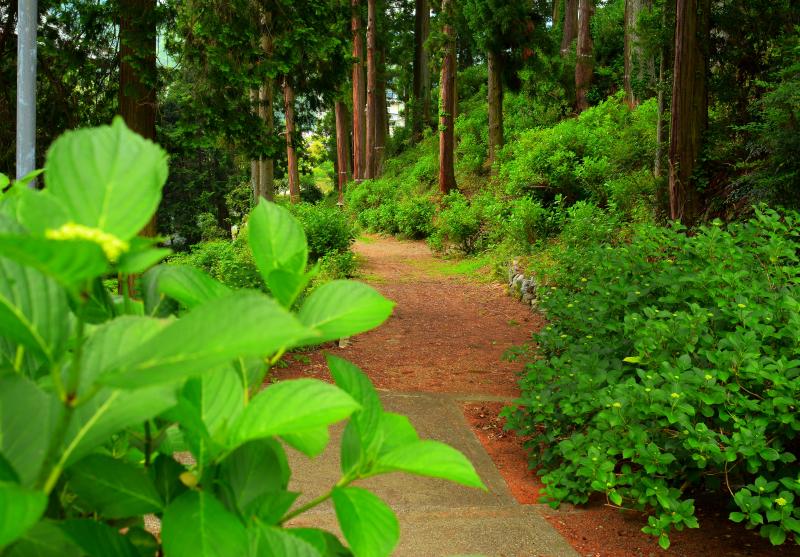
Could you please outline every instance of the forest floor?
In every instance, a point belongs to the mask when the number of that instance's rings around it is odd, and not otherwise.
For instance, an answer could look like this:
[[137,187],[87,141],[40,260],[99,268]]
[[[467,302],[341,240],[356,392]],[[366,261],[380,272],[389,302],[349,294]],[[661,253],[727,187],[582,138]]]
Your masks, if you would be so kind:
[[[474,538],[474,545],[453,530],[449,535],[473,554],[489,540],[518,537],[527,520],[540,537],[551,538],[543,518],[582,556],[623,557],[658,556],[800,556],[800,546],[772,547],[765,539],[727,520],[728,511],[711,501],[699,501],[697,514],[702,528],[671,534],[672,546],[667,552],[660,549],[655,539],[640,531],[647,518],[638,512],[620,512],[598,500],[582,507],[564,505],[557,511],[537,502],[542,485],[535,473],[528,469],[526,453],[519,438],[504,430],[498,411],[518,394],[517,379],[523,365],[502,360],[505,350],[531,341],[531,334],[545,323],[542,317],[507,295],[505,286],[457,273],[458,268],[433,256],[424,243],[366,235],[353,246],[361,261],[361,278],[397,304],[392,317],[382,327],[351,339],[343,348],[332,344],[310,352],[290,354],[288,367],[277,372],[278,378],[297,377],[329,378],[323,356],[326,350],[356,363],[371,377],[389,408],[407,412],[412,421],[431,422],[425,436],[468,445],[458,446],[472,458],[486,459],[490,468],[475,464],[491,491],[487,476],[500,475],[506,484],[498,489],[515,499],[504,524],[503,512],[493,505],[491,514],[483,515],[475,509],[486,501],[465,504],[454,516],[475,515]],[[493,555],[571,555],[570,550],[548,538],[545,551],[535,544],[516,548],[491,545]],[[393,506],[393,494],[403,500],[414,485],[372,485]],[[441,510],[418,518],[416,524],[401,512],[401,532],[405,521],[417,529],[444,516]],[[432,556],[432,546],[421,553],[402,537],[399,554]],[[322,471],[311,466],[306,475],[318,479]],[[421,483],[418,489],[436,491],[438,484]],[[471,443],[483,448],[486,454],[471,454]],[[442,404],[441,417],[425,409]],[[424,499],[411,501],[414,509],[430,502]],[[442,494],[448,503],[462,492]],[[463,429],[469,433],[466,437],[447,438]],[[528,514],[520,514],[512,506],[526,507]],[[490,528],[505,528],[507,532],[485,532]],[[422,413],[415,419],[415,409]]]

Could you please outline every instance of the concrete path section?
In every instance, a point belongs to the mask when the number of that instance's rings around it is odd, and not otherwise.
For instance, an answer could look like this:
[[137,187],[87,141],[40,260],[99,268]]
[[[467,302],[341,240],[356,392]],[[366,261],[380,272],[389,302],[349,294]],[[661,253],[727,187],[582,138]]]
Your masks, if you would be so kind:
[[[394,555],[400,557],[438,557],[457,555],[484,555],[488,557],[574,557],[578,555],[536,510],[536,506],[518,504],[510,494],[503,479],[467,424],[461,409],[461,398],[457,395],[434,393],[406,393],[385,390],[381,395],[385,409],[407,415],[422,437],[447,443],[463,452],[472,462],[489,491],[485,492],[460,486],[446,481],[400,474],[393,474],[371,478],[357,484],[373,491],[394,509],[400,519],[401,539]],[[325,453],[314,460],[292,450],[289,455],[293,476],[290,489],[304,493],[301,502],[326,492],[339,479],[339,443],[342,427],[332,430],[331,442]],[[291,525],[320,527],[339,533],[331,504],[324,504],[295,519]]]

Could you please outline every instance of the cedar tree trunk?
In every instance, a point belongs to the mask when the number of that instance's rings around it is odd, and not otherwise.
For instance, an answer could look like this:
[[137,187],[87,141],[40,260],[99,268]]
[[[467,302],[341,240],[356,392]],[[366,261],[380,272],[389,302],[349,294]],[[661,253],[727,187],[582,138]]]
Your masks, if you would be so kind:
[[366,119],[365,171],[364,178],[369,179],[376,177],[376,163],[377,131],[379,123],[377,99],[377,62],[376,55],[377,43],[376,22],[377,18],[376,9],[376,0],[367,0],[368,8],[367,31],[367,96]]
[[495,162],[497,151],[504,145],[503,108],[502,63],[500,54],[490,50],[488,54],[488,120],[489,124],[488,149],[488,163],[490,166]]
[[670,215],[672,219],[678,219],[691,226],[698,220],[700,209],[700,196],[691,178],[701,149],[703,135],[707,127],[708,113],[708,95],[706,77],[708,68],[707,51],[709,24],[710,0],[677,0],[672,103],[671,112],[671,132],[669,154],[669,185]]
[[456,187],[454,168],[454,124],[455,102],[455,31],[450,21],[453,9],[452,4],[453,0],[442,0],[442,14],[447,18],[443,30],[445,41],[440,84],[440,103],[439,126],[440,131],[439,152],[439,185],[441,193],[446,194]]
[[356,181],[361,181],[365,174],[365,156],[366,124],[365,120],[366,88],[364,70],[364,40],[362,30],[362,24],[360,0],[352,0],[352,9],[351,24],[353,47],[352,53],[354,60],[352,68],[353,104],[353,176]]
[[578,31],[576,54],[575,84],[576,88],[576,111],[579,113],[588,108],[588,91],[592,80],[593,64],[593,45],[590,24],[594,9],[594,0],[579,0]]
[[572,42],[577,37],[578,29],[578,0],[565,0],[565,5],[564,20],[562,32],[562,39],[560,51],[562,58],[569,53]]
[[338,196],[339,203],[343,204],[343,195],[345,184],[350,180],[349,169],[349,162],[350,158],[349,147],[349,133],[348,124],[349,116],[347,108],[344,102],[336,100],[335,107],[336,136],[337,150]]
[[284,76],[283,84],[286,136],[287,156],[287,172],[289,184],[290,199],[292,203],[300,203],[300,185],[298,163],[296,151],[294,144],[295,124],[294,111],[295,93],[288,77]]
[[429,0],[415,0],[415,31],[413,77],[412,132],[412,140],[416,143],[422,139],[424,127],[430,125],[431,117],[431,79],[427,53],[425,47],[430,31],[430,9]]

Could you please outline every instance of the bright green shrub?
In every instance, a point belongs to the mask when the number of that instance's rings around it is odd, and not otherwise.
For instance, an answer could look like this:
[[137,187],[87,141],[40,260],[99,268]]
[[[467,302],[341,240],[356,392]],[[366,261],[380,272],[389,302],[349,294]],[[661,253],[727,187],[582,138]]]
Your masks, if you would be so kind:
[[310,260],[314,261],[328,254],[342,253],[347,251],[355,238],[355,232],[346,216],[338,207],[322,204],[299,203],[289,206],[290,210],[297,218],[305,232],[308,243]]
[[436,207],[434,203],[429,197],[423,196],[418,196],[414,197],[410,197],[398,203],[395,216],[398,231],[406,237],[416,239],[420,239],[428,237],[433,231],[433,218],[436,211]]
[[257,271],[249,246],[245,238],[240,236],[236,241],[224,240],[218,240],[201,242],[192,246],[188,252],[178,253],[169,258],[169,262],[176,265],[187,265],[203,270],[215,279],[230,287],[237,288],[245,288],[264,289],[263,282]]
[[439,250],[447,250],[450,246],[454,246],[465,253],[475,253],[481,245],[481,215],[476,205],[472,205],[464,195],[457,191],[453,191],[443,198],[441,210],[437,216],[435,224],[436,229],[431,238],[431,246]]
[[[333,384],[312,379],[284,380],[261,389],[266,375],[286,350],[358,334],[382,324],[394,306],[367,284],[336,280],[318,287],[291,312],[308,280],[308,250],[302,228],[287,210],[262,200],[249,216],[250,246],[260,275],[272,294],[229,288],[197,268],[156,264],[169,252],[136,235],[155,213],[167,174],[167,153],[126,128],[119,117],[111,127],[69,132],[54,142],[47,154],[44,191],[34,191],[17,182],[0,196],[0,295],[5,309],[0,315],[0,549],[6,557],[111,556],[164,555],[168,557],[298,555],[310,557],[389,557],[399,539],[399,524],[391,508],[374,494],[351,483],[382,473],[404,471],[486,489],[469,461],[457,450],[436,441],[422,440],[405,417],[385,411],[372,383],[355,365],[335,357],[328,358]],[[325,491],[297,502],[299,494],[288,489],[291,472],[285,445],[313,458],[328,446],[329,426],[348,419],[343,435],[341,476]],[[330,498],[347,548],[332,533],[316,528],[290,529],[283,525]],[[142,274],[142,300],[111,297],[102,287],[103,276]],[[161,526],[158,536],[145,529],[144,515],[157,516]],[[123,199],[126,203],[100,203],[104,199]]]
[[614,236],[620,225],[619,219],[612,213],[601,209],[593,203],[585,201],[578,201],[566,210],[566,216],[560,238],[570,247],[591,246],[610,241]]
[[505,230],[509,240],[523,253],[527,253],[533,245],[554,235],[559,232],[562,218],[560,208],[544,208],[540,202],[529,197],[523,197],[512,201],[510,214],[505,225]]
[[[683,229],[642,225],[629,243],[614,247],[597,243],[563,252],[556,287],[540,289],[540,306],[550,322],[536,337],[540,357],[526,366],[516,410],[506,410],[510,426],[527,439],[533,466],[539,467],[551,502],[585,503],[593,492],[604,494],[613,505],[652,511],[645,530],[666,547],[670,530],[696,526],[693,495],[707,489],[723,495],[732,490],[733,520],[756,528],[776,545],[800,534],[800,477],[798,471],[800,428],[800,359],[797,352],[800,327],[800,215],[758,211],[752,221],[722,227],[718,221],[688,236]],[[593,213],[586,205],[579,212]]]
[[203,241],[219,240],[229,238],[229,234],[219,226],[216,218],[211,212],[203,212],[198,215],[197,220],[197,227],[200,233],[201,239]]
[[655,178],[649,167],[630,173],[620,175],[605,182],[604,187],[609,204],[613,206],[620,216],[630,221],[639,221],[652,219],[656,193],[659,186],[659,179]]

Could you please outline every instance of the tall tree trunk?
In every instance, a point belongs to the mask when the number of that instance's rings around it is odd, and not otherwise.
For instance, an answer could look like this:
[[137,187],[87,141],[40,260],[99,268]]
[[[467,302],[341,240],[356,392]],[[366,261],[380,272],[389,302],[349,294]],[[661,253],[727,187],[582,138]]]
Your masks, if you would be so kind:
[[[154,141],[156,137],[155,117],[156,113],[156,39],[155,0],[122,0],[119,5],[120,13],[120,62],[119,107],[120,114],[129,128],[144,137]],[[155,215],[139,234],[153,238],[157,232]]]
[[[668,43],[664,42],[661,47],[660,54],[657,97],[658,115],[656,131],[656,149],[654,165],[654,177],[661,177],[662,173],[662,165],[664,157],[664,148],[666,140],[666,134],[664,118],[666,106],[666,100],[665,89],[667,81],[666,73],[670,54],[670,50]],[[662,27],[667,28],[667,10],[665,6],[662,12]]]
[[503,106],[502,67],[501,54],[490,50],[488,54],[488,120],[489,124],[488,159],[488,164],[492,166],[496,159],[497,151],[504,145]]
[[385,151],[390,125],[388,110],[388,105],[386,95],[386,56],[385,47],[382,47],[379,52],[379,58],[377,66],[376,95],[376,128],[374,166],[375,164],[374,177],[377,178],[381,176],[385,159]]
[[431,84],[430,71],[425,44],[430,34],[430,9],[429,0],[415,0],[415,35],[413,73],[412,128],[412,140],[416,143],[422,139],[424,128],[430,125],[431,113]]
[[443,30],[445,41],[440,83],[440,103],[439,126],[440,131],[439,150],[439,188],[444,195],[456,188],[454,168],[454,124],[455,102],[455,31],[451,23],[453,16],[453,0],[442,0],[442,13],[446,20]]
[[637,29],[639,16],[642,10],[652,8],[652,0],[626,0],[624,15],[624,72],[623,81],[626,101],[629,107],[633,108],[639,104],[641,100],[634,90],[634,74],[636,74],[640,87],[645,84],[651,89],[655,84],[655,63],[652,55],[645,58],[643,49],[639,42],[640,38]]
[[560,19],[560,13],[561,7],[563,0],[553,0],[552,19],[552,25],[553,27],[557,26]]
[[590,24],[594,9],[594,0],[579,0],[578,31],[576,54],[575,84],[576,88],[576,111],[579,113],[588,108],[588,91],[592,81],[593,63],[593,44]]
[[672,219],[679,219],[688,225],[692,225],[698,220],[700,209],[700,195],[691,179],[702,145],[702,139],[708,122],[708,95],[706,78],[708,69],[707,49],[709,37],[710,0],[677,0],[672,103],[671,110],[671,131],[669,155],[669,183],[670,215]]
[[[260,118],[264,123],[268,137],[272,137],[274,130],[274,114],[273,110],[274,94],[274,87],[273,80],[267,76],[259,90],[259,104],[258,113]],[[270,201],[274,200],[274,162],[272,158],[262,157],[259,162],[258,183],[257,194],[255,198],[256,204],[261,196]],[[262,27],[261,46],[265,57],[271,58],[273,53],[272,34],[272,13],[267,11],[262,20]]]
[[296,151],[294,144],[295,126],[294,108],[295,96],[293,87],[288,77],[284,75],[283,84],[286,136],[287,156],[287,170],[291,203],[300,203],[300,186],[298,162]]
[[[260,175],[261,169],[260,158],[255,158],[250,161],[251,185],[254,203],[257,204],[259,200],[260,192],[260,186],[261,182]],[[254,112],[258,115],[260,111],[259,102],[260,104],[260,92],[256,89],[251,89],[249,92],[249,99]]]
[[366,97],[366,87],[364,69],[364,40],[362,30],[361,5],[360,0],[352,0],[352,9],[351,24],[354,62],[352,67],[353,107],[353,173],[355,181],[361,181],[365,175],[365,167],[366,117],[365,113]]
[[349,116],[345,103],[341,101],[336,101],[335,106],[336,137],[337,147],[337,165],[338,187],[338,198],[339,204],[343,204],[343,196],[345,184],[349,181],[350,177],[349,168],[350,155],[349,150],[349,128],[348,124]]
[[[273,111],[274,91],[273,83],[272,79],[266,79],[259,92],[259,117],[264,121],[268,137],[272,137],[274,129],[274,115]],[[258,195],[270,201],[274,200],[274,161],[272,158],[262,157],[259,162],[258,183]]]
[[572,42],[577,37],[578,31],[578,0],[565,0],[564,21],[562,31],[562,39],[560,51],[562,58],[569,53]]
[[376,177],[376,151],[377,131],[379,123],[377,112],[378,108],[377,99],[377,60],[376,56],[377,44],[377,23],[376,0],[367,0],[368,6],[367,33],[367,100],[366,113],[365,178],[370,179]]

